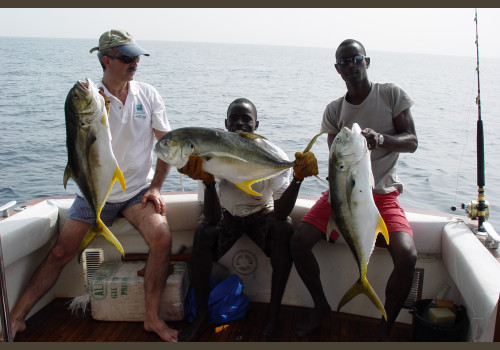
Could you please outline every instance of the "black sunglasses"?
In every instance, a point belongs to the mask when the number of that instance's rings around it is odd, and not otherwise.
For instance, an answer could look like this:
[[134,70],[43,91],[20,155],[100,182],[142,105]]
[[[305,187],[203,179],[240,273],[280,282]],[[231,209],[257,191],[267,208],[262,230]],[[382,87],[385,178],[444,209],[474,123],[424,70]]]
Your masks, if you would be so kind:
[[356,54],[356,55],[349,57],[341,58],[337,58],[336,60],[336,64],[343,66],[344,66],[351,62],[358,64],[362,62],[367,57],[360,54]]
[[129,64],[135,61],[135,62],[139,62],[140,60],[140,56],[128,56],[124,55],[120,56],[115,56],[107,55],[112,59],[117,59],[122,62],[126,64]]

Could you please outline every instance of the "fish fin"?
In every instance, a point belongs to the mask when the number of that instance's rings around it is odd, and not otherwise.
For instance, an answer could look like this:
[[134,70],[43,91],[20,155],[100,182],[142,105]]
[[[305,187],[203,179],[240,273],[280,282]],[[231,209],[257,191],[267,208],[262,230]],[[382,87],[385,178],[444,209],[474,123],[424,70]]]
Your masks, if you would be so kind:
[[111,232],[102,221],[99,217],[96,222],[91,226],[85,235],[79,247],[78,252],[78,261],[80,261],[80,258],[83,252],[97,234],[101,235],[107,240],[124,256],[124,251],[122,246],[115,236]]
[[351,199],[354,188],[356,184],[355,175],[356,174],[352,171],[349,171],[346,177],[346,183],[345,187],[346,193],[346,200],[349,205],[350,206],[352,202]]
[[339,303],[337,308],[337,312],[339,312],[341,308],[356,296],[362,293],[366,295],[370,300],[377,308],[387,322],[387,317],[385,309],[378,297],[366,278],[367,277],[363,277],[357,280],[344,295]]
[[332,232],[332,231],[336,230],[335,231],[339,232],[339,231],[335,222],[334,219],[333,213],[331,213],[330,216],[328,223],[326,234],[327,240],[327,242]]
[[87,159],[89,159],[90,150],[92,146],[96,140],[97,139],[95,134],[93,131],[89,131],[86,138],[86,151]]
[[257,180],[252,180],[244,181],[237,183],[235,183],[236,186],[246,193],[250,195],[257,196],[261,196],[263,195],[253,190],[251,187],[252,184],[260,181],[264,179],[255,179]]
[[72,178],[72,173],[68,163],[65,169],[64,173],[63,182],[64,187],[66,190],[67,183],[70,178]]
[[309,143],[302,153],[306,153],[306,152],[310,151],[313,145],[316,141],[318,137],[325,133],[331,132],[331,130],[327,130],[327,131],[322,132],[314,136]]
[[243,162],[248,162],[248,161],[242,158],[230,153],[222,152],[217,152],[210,151],[206,152],[203,152],[198,154],[197,156],[208,160],[208,159],[216,157],[229,158],[236,159]]
[[88,230],[85,235],[78,249],[78,253],[77,258],[78,256],[78,262],[80,263],[81,256],[83,252],[96,235],[97,233],[97,228],[98,230],[96,223],[94,223]]
[[328,186],[329,185],[327,181],[321,178],[317,175],[312,175],[318,180],[324,184]]
[[125,255],[124,252],[123,248],[121,244],[118,240],[99,218],[98,222],[98,226],[99,224],[101,228],[102,229],[97,232],[101,235],[113,245],[122,255],[123,256]]
[[247,132],[239,132],[241,133],[237,133],[242,137],[253,140],[256,139],[266,139],[265,137],[258,134]]
[[118,181],[120,184],[122,188],[122,191],[125,192],[125,187],[126,189],[125,183],[125,179],[123,174],[120,168],[118,167],[117,167],[113,175],[112,183],[114,183],[114,181]]
[[389,244],[389,235],[388,230],[384,221],[382,217],[379,214],[375,234],[375,240],[378,234],[378,233],[382,233],[387,244]]
[[182,191],[183,193],[184,191],[184,189],[182,179],[182,173],[179,173],[180,177],[180,184]]
[[375,184],[373,174],[371,167],[370,166],[369,175],[369,185],[372,190],[375,186]]

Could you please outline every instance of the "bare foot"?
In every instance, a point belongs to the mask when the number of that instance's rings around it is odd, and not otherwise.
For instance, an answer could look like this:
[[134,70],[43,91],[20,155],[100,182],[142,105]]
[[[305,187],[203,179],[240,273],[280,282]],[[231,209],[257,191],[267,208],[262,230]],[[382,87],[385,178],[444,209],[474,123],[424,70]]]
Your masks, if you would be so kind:
[[155,332],[163,341],[170,342],[177,342],[178,335],[178,331],[167,326],[167,324],[161,320],[158,321],[153,323],[148,323],[144,322],[144,329],[147,331],[151,332]]
[[205,329],[208,319],[208,312],[200,312],[198,309],[198,313],[193,323],[189,326],[182,330],[179,336],[179,341],[184,342],[189,342],[197,340],[202,333]]
[[[17,333],[17,332],[21,332],[25,330],[26,329],[26,325],[24,321],[25,320],[19,321],[15,320],[11,320],[11,331],[12,341]],[[3,334],[4,333],[0,332],[0,342],[3,342],[4,340]]]
[[327,307],[323,308],[316,308],[312,309],[306,317],[300,322],[296,325],[295,330],[295,334],[300,337],[309,335],[319,327],[321,326],[323,319],[329,315],[331,311],[331,307]]

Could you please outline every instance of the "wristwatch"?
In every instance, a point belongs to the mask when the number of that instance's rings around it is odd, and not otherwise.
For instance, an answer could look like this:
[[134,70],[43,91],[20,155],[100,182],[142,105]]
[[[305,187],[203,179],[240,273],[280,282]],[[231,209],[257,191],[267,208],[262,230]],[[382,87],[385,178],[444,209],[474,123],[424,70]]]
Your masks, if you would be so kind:
[[378,140],[377,145],[379,146],[383,144],[384,140],[384,136],[380,133],[378,135]]

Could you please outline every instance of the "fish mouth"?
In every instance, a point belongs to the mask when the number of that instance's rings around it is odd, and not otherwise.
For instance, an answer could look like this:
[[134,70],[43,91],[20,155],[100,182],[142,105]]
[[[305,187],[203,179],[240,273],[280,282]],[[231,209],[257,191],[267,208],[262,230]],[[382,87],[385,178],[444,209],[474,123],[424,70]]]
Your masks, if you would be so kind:
[[89,90],[90,85],[89,80],[87,77],[86,81],[83,81],[79,80],[77,84],[77,85],[80,89],[85,90],[83,91]]

